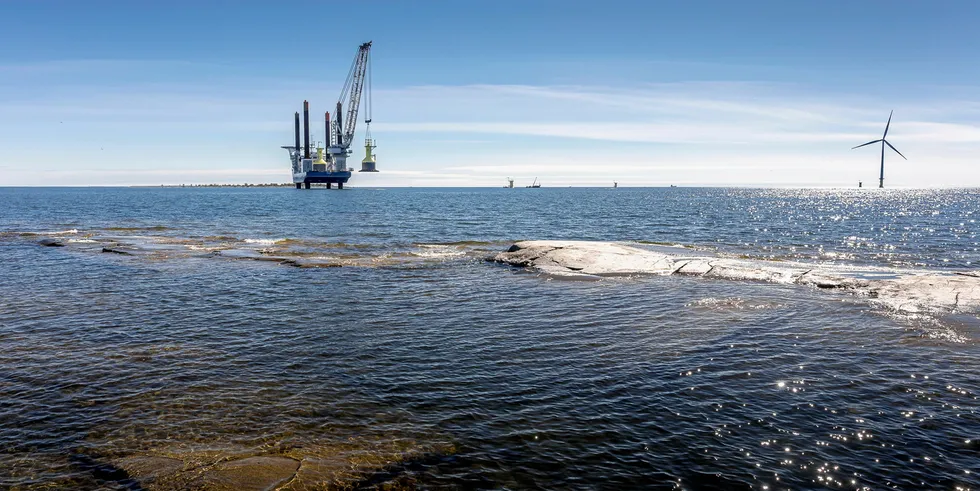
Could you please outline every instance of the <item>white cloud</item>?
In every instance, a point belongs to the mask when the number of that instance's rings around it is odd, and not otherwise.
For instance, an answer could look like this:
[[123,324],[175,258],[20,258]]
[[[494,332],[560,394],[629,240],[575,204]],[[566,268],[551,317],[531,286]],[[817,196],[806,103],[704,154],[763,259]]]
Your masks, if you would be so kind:
[[[395,114],[394,122],[376,124],[379,130],[398,132],[504,134],[655,143],[697,143],[726,144],[759,143],[864,142],[884,129],[885,111],[844,103],[854,96],[840,96],[842,103],[790,94],[787,86],[765,93],[762,84],[695,84],[671,84],[619,90],[607,88],[505,86],[423,87],[400,90],[397,97],[421,108],[440,108],[423,121],[402,122]],[[912,141],[980,143],[980,107],[973,107],[972,123],[949,123],[914,119],[918,114],[934,112],[935,102],[911,103],[896,118],[892,133]],[[962,112],[970,106],[959,104],[957,108]],[[474,120],[473,114],[479,114],[483,120]]]

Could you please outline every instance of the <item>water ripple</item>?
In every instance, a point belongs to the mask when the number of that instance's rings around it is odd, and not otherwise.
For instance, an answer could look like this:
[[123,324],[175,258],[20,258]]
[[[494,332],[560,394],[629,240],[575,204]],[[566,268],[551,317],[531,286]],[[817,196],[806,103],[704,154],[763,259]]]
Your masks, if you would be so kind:
[[[593,282],[562,282],[480,262],[478,256],[517,238],[587,238],[681,242],[721,253],[766,256],[818,255],[812,249],[853,254],[846,261],[937,266],[974,260],[967,196],[957,192],[887,193],[888,206],[854,193],[738,190],[627,192],[584,206],[585,193],[560,196],[445,192],[436,208],[431,194],[406,191],[364,201],[354,193],[195,192],[175,202],[170,192],[57,190],[25,217],[28,197],[3,189],[6,204],[0,240],[0,487],[100,489],[126,486],[125,469],[137,461],[213,467],[221,459],[274,456],[311,462],[340,462],[332,475],[350,487],[495,488],[848,488],[975,488],[980,487],[980,350],[976,319],[903,317],[835,296],[788,285],[725,282],[683,277],[618,278]],[[151,243],[182,248],[210,241],[259,250],[372,257],[388,252],[406,258],[376,266],[305,270],[190,255],[174,260],[86,253],[87,244],[45,249],[19,231],[73,230],[70,237]],[[348,206],[353,216],[333,221],[300,213],[314,205]],[[224,211],[265,210],[256,214],[202,215],[223,201]],[[633,227],[601,223],[600,216],[629,216]],[[722,226],[741,208],[745,226]],[[244,241],[284,239],[271,245]],[[465,214],[468,226],[452,222]]]

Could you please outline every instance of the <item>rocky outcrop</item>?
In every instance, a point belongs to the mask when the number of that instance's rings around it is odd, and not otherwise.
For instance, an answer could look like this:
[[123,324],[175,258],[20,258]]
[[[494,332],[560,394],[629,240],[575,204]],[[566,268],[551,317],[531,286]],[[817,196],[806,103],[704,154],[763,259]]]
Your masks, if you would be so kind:
[[728,280],[742,280],[805,285],[823,289],[836,289],[867,297],[872,302],[905,312],[964,313],[980,313],[980,274],[972,272],[948,273],[932,271],[906,271],[886,279],[863,278],[852,271],[843,271],[829,266],[689,255],[683,248],[677,253],[650,250],[619,243],[579,241],[523,241],[492,257],[493,261],[529,268],[550,274],[569,277],[594,277],[643,274],[662,275],[685,275]]
[[613,243],[558,241],[528,241],[516,243],[506,252],[496,256],[495,260],[519,266],[529,266],[545,272],[558,274],[601,275],[634,274],[638,273],[669,274],[675,269],[675,262],[666,255]]

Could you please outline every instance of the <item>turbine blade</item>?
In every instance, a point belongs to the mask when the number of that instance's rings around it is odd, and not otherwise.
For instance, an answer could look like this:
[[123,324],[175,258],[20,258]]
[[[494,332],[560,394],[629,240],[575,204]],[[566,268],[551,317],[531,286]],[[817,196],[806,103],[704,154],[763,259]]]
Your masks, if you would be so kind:
[[887,137],[887,133],[889,128],[893,113],[893,109],[890,113],[882,139],[884,139]]
[[882,140],[881,139],[877,140],[871,141],[851,148],[854,149],[858,148],[875,143],[881,142]]
[[893,146],[888,142],[886,141],[883,142],[886,144],[893,150],[901,156],[903,157],[903,159],[907,160],[907,158]]

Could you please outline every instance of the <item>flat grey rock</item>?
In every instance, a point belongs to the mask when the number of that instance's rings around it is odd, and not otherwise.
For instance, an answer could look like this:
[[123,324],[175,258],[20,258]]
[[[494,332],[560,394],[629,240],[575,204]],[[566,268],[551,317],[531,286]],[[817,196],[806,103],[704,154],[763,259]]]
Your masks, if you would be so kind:
[[580,241],[521,241],[491,258],[495,261],[560,276],[584,276],[595,277],[644,274],[659,275],[675,274],[718,279],[805,285],[823,289],[835,289],[868,297],[873,303],[904,312],[947,313],[980,313],[980,275],[975,271],[951,273],[932,271],[920,271],[897,273],[886,279],[872,279],[858,278],[832,266],[682,255],[689,251],[681,249],[678,254],[648,250],[620,243]]

